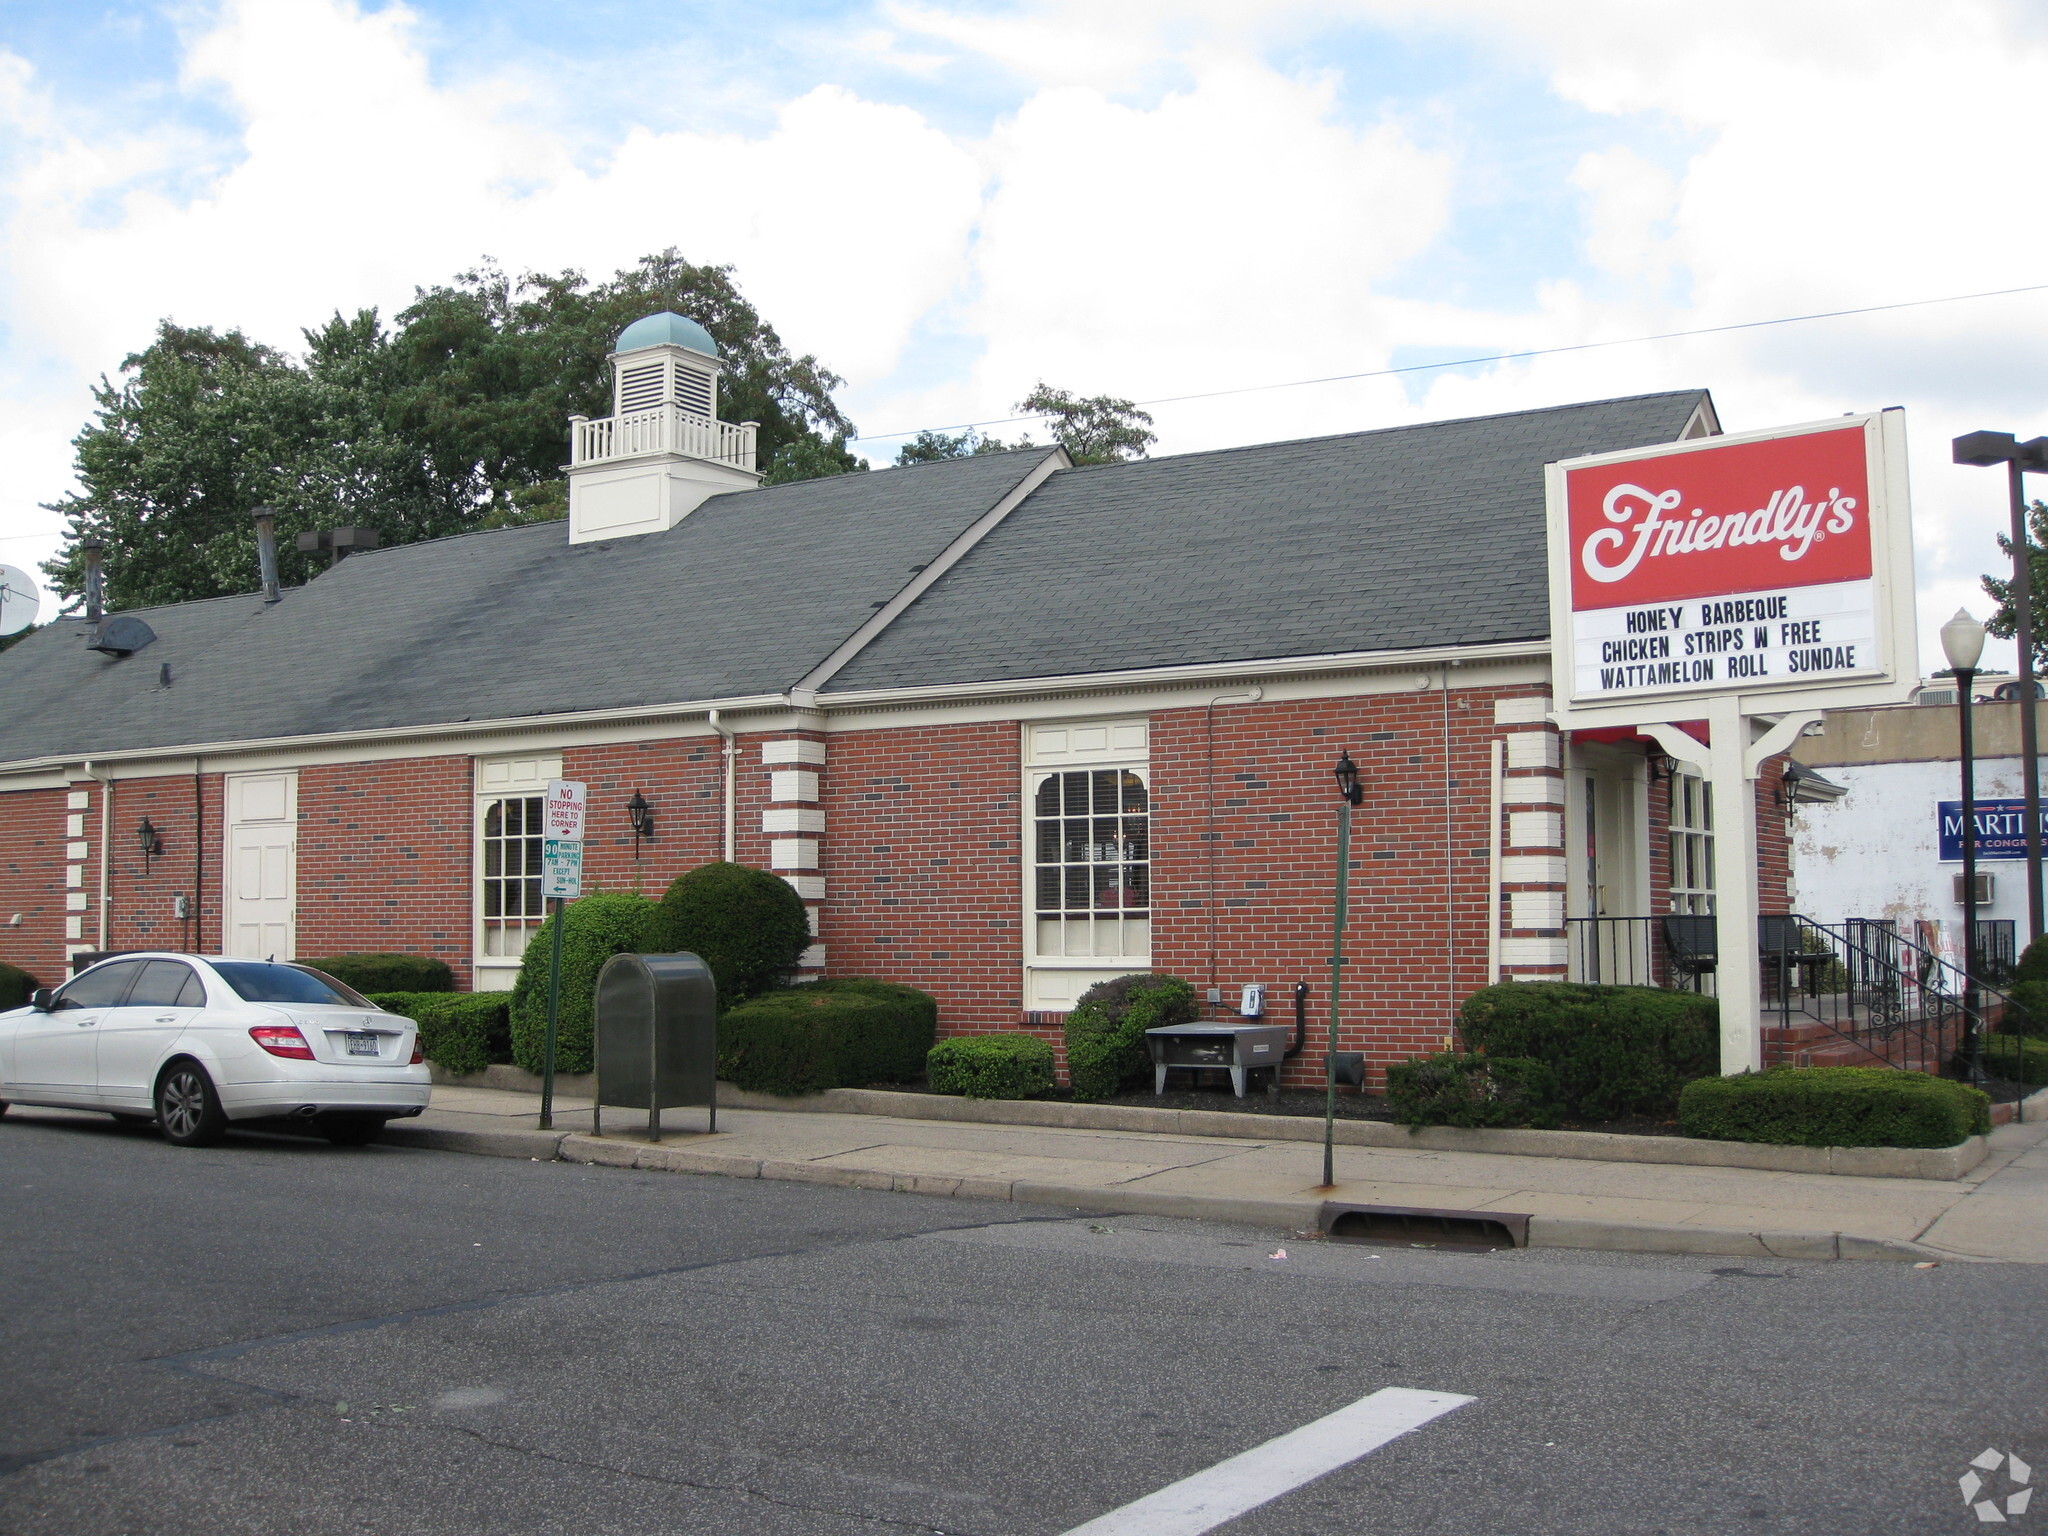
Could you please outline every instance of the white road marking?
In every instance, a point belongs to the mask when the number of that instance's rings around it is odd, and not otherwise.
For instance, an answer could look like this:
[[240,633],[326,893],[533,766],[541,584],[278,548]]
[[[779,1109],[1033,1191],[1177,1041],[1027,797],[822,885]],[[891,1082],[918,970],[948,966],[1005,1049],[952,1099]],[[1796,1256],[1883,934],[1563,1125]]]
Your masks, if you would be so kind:
[[1330,1414],[1066,1532],[1064,1536],[1197,1536],[1360,1458],[1400,1436],[1475,1400],[1469,1396],[1387,1387]]

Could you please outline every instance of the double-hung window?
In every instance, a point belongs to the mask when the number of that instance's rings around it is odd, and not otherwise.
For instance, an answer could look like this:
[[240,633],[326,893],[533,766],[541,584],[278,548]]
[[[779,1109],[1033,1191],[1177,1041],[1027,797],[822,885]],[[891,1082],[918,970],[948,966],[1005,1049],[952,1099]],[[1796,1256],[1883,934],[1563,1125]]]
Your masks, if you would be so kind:
[[1715,910],[1713,860],[1714,827],[1711,787],[1703,778],[1679,772],[1670,780],[1670,911],[1685,914],[1710,914]]
[[478,991],[510,988],[528,942],[546,914],[541,892],[542,798],[547,780],[562,775],[560,757],[528,755],[514,758],[478,760],[476,767],[475,832],[475,961]]
[[1025,729],[1026,949],[1026,1008],[1064,1011],[1094,981],[1150,968],[1152,911],[1151,804],[1147,722],[1138,720],[1026,725]]

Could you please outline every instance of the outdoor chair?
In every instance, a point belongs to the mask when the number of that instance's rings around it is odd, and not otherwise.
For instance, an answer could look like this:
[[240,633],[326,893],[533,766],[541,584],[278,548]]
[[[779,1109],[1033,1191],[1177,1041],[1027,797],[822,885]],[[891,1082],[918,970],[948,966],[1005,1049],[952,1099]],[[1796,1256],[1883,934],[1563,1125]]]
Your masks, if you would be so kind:
[[1673,914],[1661,918],[1663,937],[1673,971],[1688,978],[1694,991],[1703,990],[1702,977],[1716,970],[1718,957],[1716,919],[1713,915],[1691,914]]

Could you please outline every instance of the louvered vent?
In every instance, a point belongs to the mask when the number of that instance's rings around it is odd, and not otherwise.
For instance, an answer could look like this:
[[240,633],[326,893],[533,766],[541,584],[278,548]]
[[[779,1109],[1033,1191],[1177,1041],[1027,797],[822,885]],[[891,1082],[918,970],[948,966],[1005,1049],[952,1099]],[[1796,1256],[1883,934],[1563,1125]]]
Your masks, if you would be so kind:
[[675,384],[675,401],[684,409],[707,418],[713,416],[713,394],[711,380],[706,376],[686,367],[679,366],[676,371]]
[[626,370],[622,375],[618,389],[618,408],[621,414],[659,407],[662,403],[664,364],[658,362]]

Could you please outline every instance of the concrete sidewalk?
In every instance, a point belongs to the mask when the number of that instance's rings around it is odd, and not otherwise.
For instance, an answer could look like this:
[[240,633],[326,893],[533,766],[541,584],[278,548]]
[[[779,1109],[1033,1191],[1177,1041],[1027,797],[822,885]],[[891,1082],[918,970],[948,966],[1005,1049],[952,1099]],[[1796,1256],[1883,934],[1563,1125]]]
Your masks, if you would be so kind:
[[1321,1150],[1314,1143],[894,1118],[876,1115],[722,1108],[716,1135],[705,1134],[703,1110],[670,1110],[665,1141],[649,1146],[632,1112],[608,1111],[605,1137],[591,1137],[588,1100],[558,1098],[553,1132],[536,1130],[537,1102],[531,1094],[441,1085],[426,1116],[390,1126],[386,1140],[459,1150],[742,1177],[786,1179],[911,1192],[1310,1228],[1323,1201],[1530,1215],[1530,1245],[1797,1258],[1988,1259],[2048,1263],[2048,1122],[1998,1127],[1982,1164],[1958,1180],[1880,1178],[1384,1147],[1337,1147],[1335,1190],[1319,1190]]

